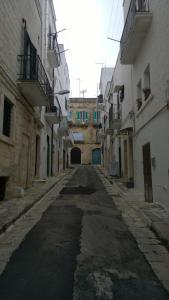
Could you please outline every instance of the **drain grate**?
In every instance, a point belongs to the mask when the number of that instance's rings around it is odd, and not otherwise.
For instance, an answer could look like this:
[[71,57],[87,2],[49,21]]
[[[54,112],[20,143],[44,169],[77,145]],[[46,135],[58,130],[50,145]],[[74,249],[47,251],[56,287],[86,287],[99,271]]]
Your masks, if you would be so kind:
[[90,187],[86,186],[87,187],[81,186],[72,186],[70,187],[64,187],[60,192],[60,194],[73,194],[88,195],[93,193],[97,191],[96,190]]

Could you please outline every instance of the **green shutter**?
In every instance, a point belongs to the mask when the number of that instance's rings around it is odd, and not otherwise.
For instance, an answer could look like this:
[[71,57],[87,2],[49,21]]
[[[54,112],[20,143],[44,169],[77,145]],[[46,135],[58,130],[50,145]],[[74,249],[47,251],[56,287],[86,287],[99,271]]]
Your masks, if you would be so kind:
[[95,112],[97,111],[93,112],[93,118],[95,122],[97,119],[97,112]]

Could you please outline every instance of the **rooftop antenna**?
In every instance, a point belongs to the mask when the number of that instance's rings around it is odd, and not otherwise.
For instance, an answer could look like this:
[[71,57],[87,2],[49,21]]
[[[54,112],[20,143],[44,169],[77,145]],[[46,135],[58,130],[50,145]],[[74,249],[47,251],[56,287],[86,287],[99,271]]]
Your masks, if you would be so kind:
[[83,94],[83,98],[84,98],[84,94],[88,91],[87,90],[83,90],[79,92],[81,93],[79,94]]

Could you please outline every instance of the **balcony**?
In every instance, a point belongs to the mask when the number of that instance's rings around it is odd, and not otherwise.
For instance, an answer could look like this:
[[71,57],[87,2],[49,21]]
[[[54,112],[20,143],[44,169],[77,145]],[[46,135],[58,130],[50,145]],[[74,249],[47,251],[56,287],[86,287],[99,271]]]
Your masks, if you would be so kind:
[[56,68],[60,66],[61,59],[60,56],[59,46],[58,46],[56,33],[54,34],[52,34],[52,33],[48,35],[48,48],[47,55],[49,64],[51,68]]
[[73,121],[74,126],[83,127],[88,127],[89,125],[89,120],[88,119],[84,120],[86,119],[77,119]]
[[100,136],[98,134],[96,137],[96,144],[101,144],[102,140]]
[[114,132],[115,131],[111,128],[107,128],[106,130],[106,134],[112,136],[113,136]]
[[39,107],[35,107],[34,110],[34,119],[36,123],[38,128],[41,129],[45,126],[44,125],[41,119],[41,108]]
[[74,142],[75,144],[79,144],[84,143],[85,139],[84,138],[84,134],[80,132],[73,132]]
[[29,102],[32,106],[47,106],[49,103],[52,94],[52,90],[44,68],[41,61],[39,56],[37,55],[32,56],[28,55],[18,55],[18,60],[20,68],[20,72],[18,80],[18,85],[21,92]]
[[97,99],[99,100],[96,102],[101,103],[103,103],[103,95],[101,93],[100,95],[98,95]]
[[104,129],[102,128],[100,129],[99,129],[96,136],[97,136],[97,140],[101,140],[101,141],[105,139],[106,137],[106,133]]
[[152,19],[152,14],[149,10],[149,0],[132,0],[129,9],[121,39],[121,44],[120,48],[121,52],[121,64],[133,64],[138,52],[142,45],[144,39],[149,29]]
[[101,137],[100,130],[97,130],[96,133],[96,144],[101,144],[102,140]]
[[101,128],[102,127],[101,120],[100,118],[96,119],[95,119],[91,122],[93,123],[93,127],[97,128]]
[[63,117],[61,121],[60,126],[58,129],[58,133],[59,137],[61,137],[66,136],[64,137],[69,136],[70,131],[69,133],[69,131],[67,117]]
[[97,106],[99,110],[104,111],[105,107],[105,103],[104,102],[102,103],[98,103]]
[[74,137],[72,133],[70,131],[69,136],[65,137],[66,138],[62,141],[64,142],[64,146],[65,148],[69,148],[74,147]]
[[72,112],[70,111],[68,111],[67,115],[68,125],[71,126],[73,125],[73,119]]
[[119,130],[121,126],[121,105],[119,104],[112,104],[110,109],[109,112],[109,129],[113,129],[114,131],[114,129]]
[[48,106],[50,107],[46,107],[45,117],[49,125],[51,126],[55,124],[58,124],[59,120],[59,114],[56,106]]

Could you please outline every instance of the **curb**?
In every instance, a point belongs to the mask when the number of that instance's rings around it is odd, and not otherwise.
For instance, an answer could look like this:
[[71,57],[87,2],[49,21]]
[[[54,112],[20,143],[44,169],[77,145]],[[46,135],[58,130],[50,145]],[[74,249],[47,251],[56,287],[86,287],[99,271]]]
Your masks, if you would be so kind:
[[[150,211],[146,213],[147,212],[143,210],[145,209],[137,208],[138,213],[139,211],[140,216],[149,229],[153,231],[161,242],[165,244],[165,246],[169,251],[169,224],[165,223],[162,218],[155,215]],[[115,181],[113,181],[112,188],[114,184],[115,189],[119,192],[121,198],[124,199],[128,196],[127,195],[120,187]],[[109,180],[106,176],[101,168],[99,170],[102,175],[109,181]]]
[[3,225],[0,229],[0,236],[3,233],[12,225],[18,220],[32,208],[35,204],[39,202],[41,198],[45,196],[51,189],[67,175],[69,174],[65,173],[64,173],[59,179],[44,191],[38,196],[34,199],[32,203],[26,205],[21,212],[12,219],[7,223]]

